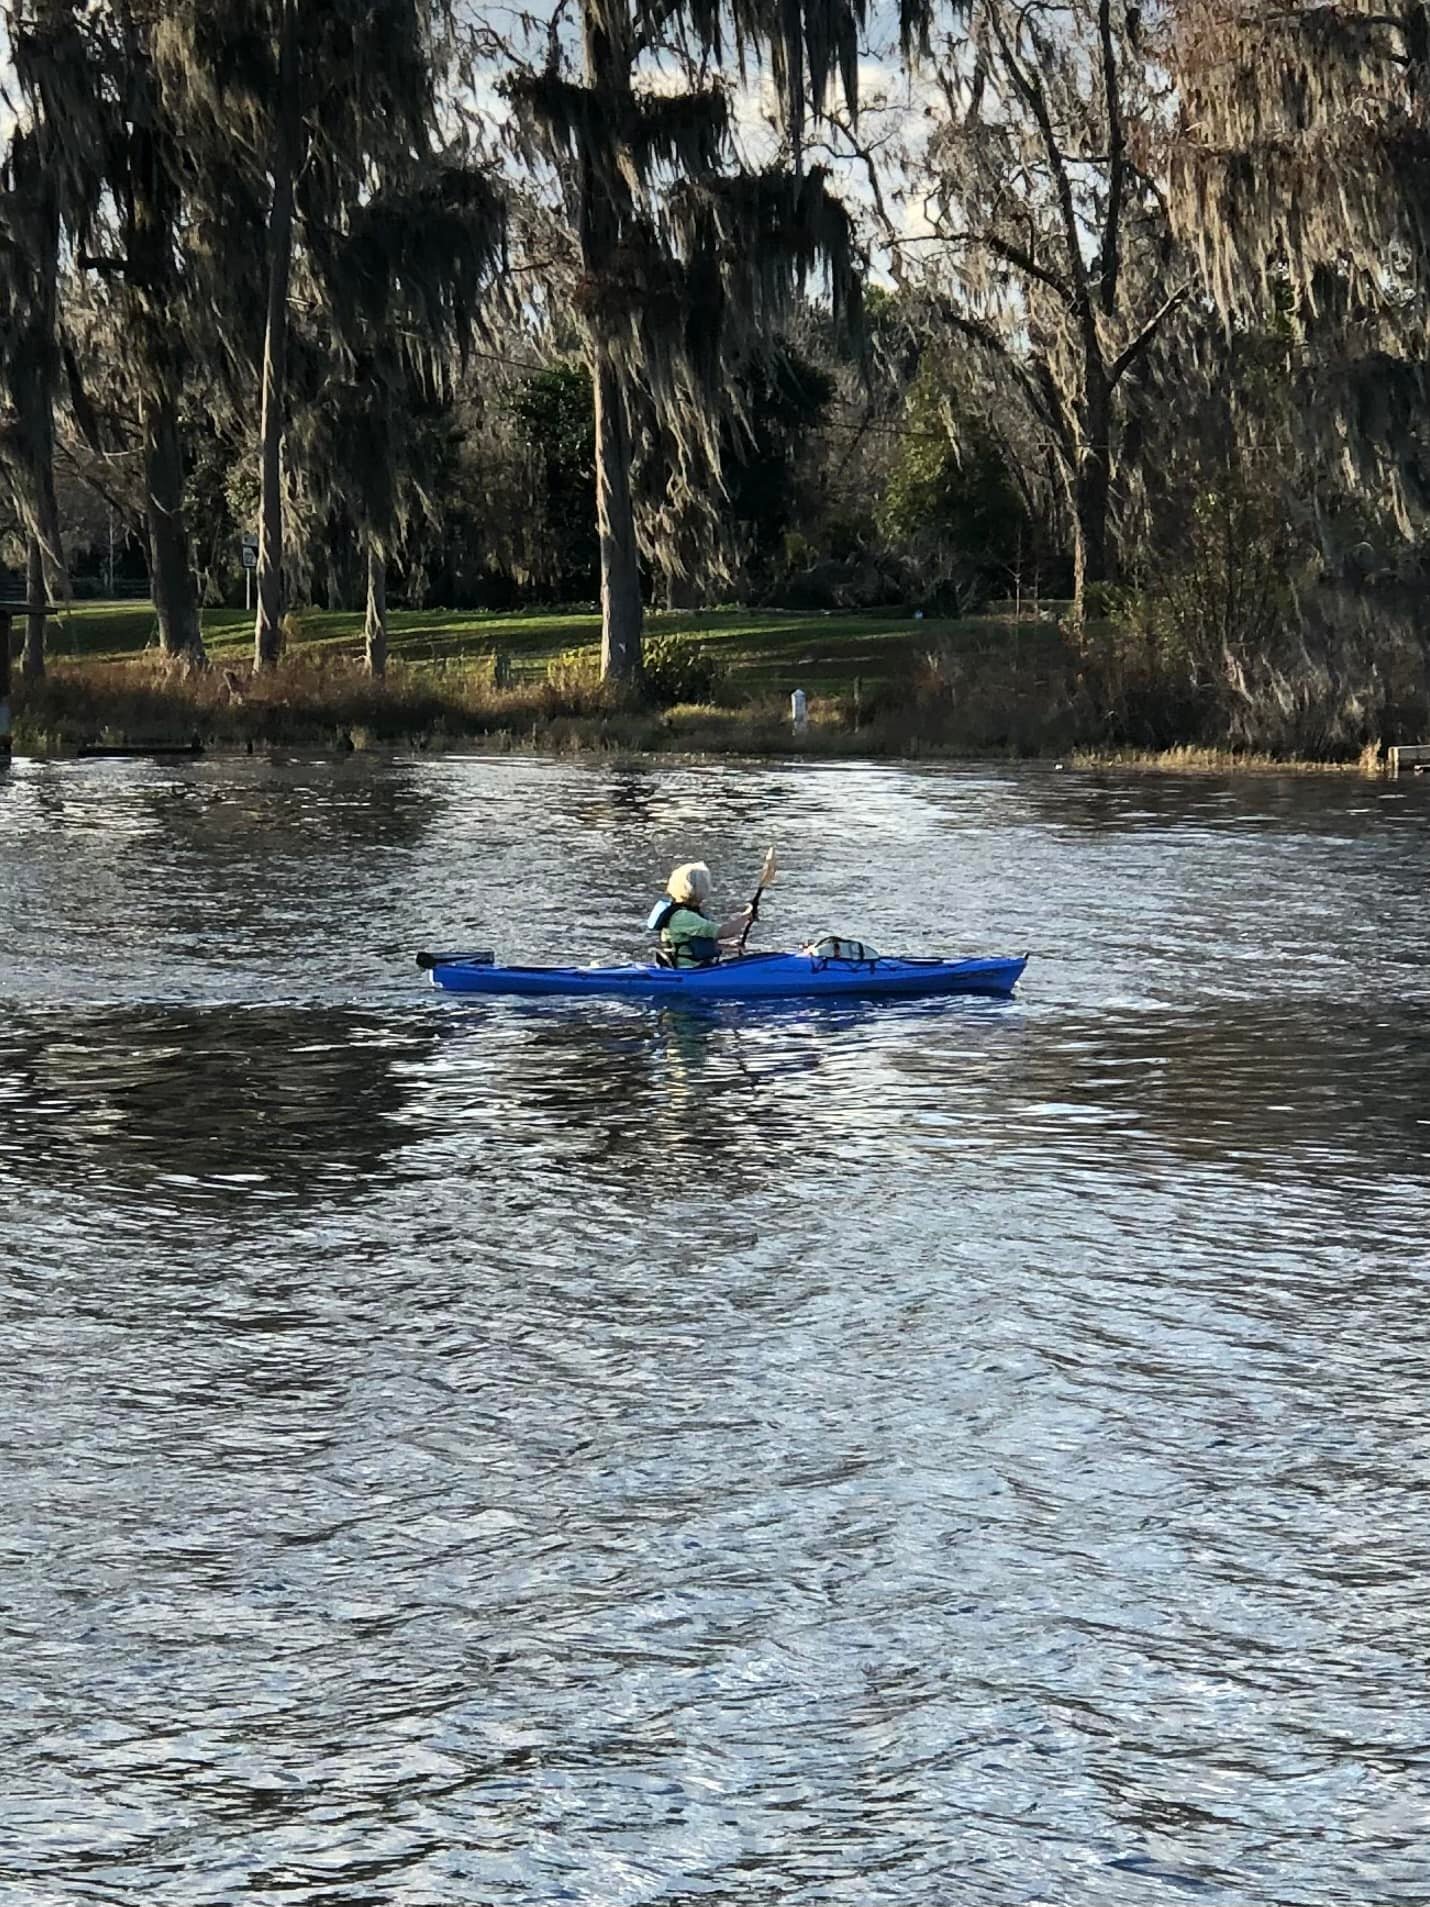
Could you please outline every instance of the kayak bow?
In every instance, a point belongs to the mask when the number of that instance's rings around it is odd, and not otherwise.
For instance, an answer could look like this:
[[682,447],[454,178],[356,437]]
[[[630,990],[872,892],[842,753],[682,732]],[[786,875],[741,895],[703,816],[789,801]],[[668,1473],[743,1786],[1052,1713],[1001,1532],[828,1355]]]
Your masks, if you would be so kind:
[[1029,956],[957,960],[908,959],[885,956],[857,961],[803,953],[752,954],[701,968],[677,969],[641,964],[576,968],[505,967],[490,958],[418,954],[418,965],[431,971],[432,984],[448,992],[517,995],[595,995],[657,1001],[700,1000],[748,1000],[826,996],[897,997],[964,994],[1006,997],[1013,992]]

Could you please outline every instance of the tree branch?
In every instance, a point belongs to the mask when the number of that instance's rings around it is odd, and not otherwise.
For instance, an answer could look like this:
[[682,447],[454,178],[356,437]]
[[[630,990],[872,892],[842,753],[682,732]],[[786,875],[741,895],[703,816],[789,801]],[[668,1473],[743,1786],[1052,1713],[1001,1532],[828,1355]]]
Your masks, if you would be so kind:
[[70,396],[71,409],[81,433],[91,450],[103,455],[104,447],[98,416],[85,386],[77,356],[69,335],[62,332],[60,340],[64,368]]
[[141,526],[144,520],[143,510],[108,485],[96,472],[93,467],[80,461],[61,435],[56,442],[56,455],[73,473],[76,479],[96,494],[105,504],[116,512],[129,530]]
[[1145,323],[1137,335],[1114,360],[1108,372],[1109,391],[1115,387],[1125,373],[1145,353],[1157,331],[1166,319],[1186,297],[1190,289],[1190,280],[1173,292]]
[[1041,265],[1026,250],[992,234],[954,234],[948,242],[953,243],[965,241],[982,245],[1028,276],[1046,285],[1074,310],[1078,309],[1076,295],[1072,287],[1054,271]]
[[[835,122],[852,155],[862,163],[875,212],[890,250],[897,249],[901,241],[889,212],[879,176],[875,154],[879,146],[888,143],[889,134],[879,141],[862,141],[842,119]],[[809,143],[808,150],[815,153],[823,152],[836,164],[848,156],[837,149],[833,140],[827,136]]]
[[681,0],[655,0],[655,4],[650,7],[642,31],[633,43],[632,64],[654,49],[665,27],[679,11]]
[[126,258],[118,258],[93,255],[82,252],[78,256],[77,263],[82,270],[91,270],[108,277],[126,274],[130,268],[130,261]]
[[1086,267],[1081,248],[1079,225],[1065,155],[1059,146],[1042,86],[1026,73],[1008,37],[1000,9],[994,6],[989,16],[1005,67],[1036,121],[1053,178],[1064,230],[1064,241],[1074,289],[1073,307],[1079,316],[1088,363],[1101,365],[1101,354]]
[[1104,314],[1111,316],[1116,307],[1120,260],[1121,233],[1120,228],[1124,189],[1123,161],[1127,137],[1121,111],[1120,80],[1112,29],[1111,0],[1099,0],[1098,30],[1101,45],[1104,103],[1109,133],[1108,146],[1109,188],[1101,251],[1101,303]]
[[1065,454],[1071,451],[1074,439],[1069,422],[1055,389],[1045,375],[1041,381],[1013,351],[1006,341],[986,325],[946,304],[941,308],[945,320],[954,330],[967,337],[998,358],[1022,389],[1038,416],[1056,435]]

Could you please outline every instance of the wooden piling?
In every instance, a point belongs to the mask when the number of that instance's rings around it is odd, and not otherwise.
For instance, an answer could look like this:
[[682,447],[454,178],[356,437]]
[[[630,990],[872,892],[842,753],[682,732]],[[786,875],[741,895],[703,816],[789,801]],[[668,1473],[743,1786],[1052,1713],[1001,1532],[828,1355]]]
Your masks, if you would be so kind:
[[1430,773],[1430,744],[1391,746],[1388,751],[1388,767],[1392,777],[1404,772]]

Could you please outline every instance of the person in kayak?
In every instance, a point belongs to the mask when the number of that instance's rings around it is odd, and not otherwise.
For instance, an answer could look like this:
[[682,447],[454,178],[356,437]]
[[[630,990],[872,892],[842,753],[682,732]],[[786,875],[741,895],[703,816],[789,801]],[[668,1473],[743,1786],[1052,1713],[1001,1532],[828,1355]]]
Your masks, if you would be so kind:
[[660,933],[662,963],[679,968],[706,966],[719,960],[722,948],[737,944],[753,916],[748,904],[717,926],[705,911],[711,888],[711,872],[704,862],[683,864],[673,871],[667,884],[666,897],[655,907],[647,923],[648,930]]

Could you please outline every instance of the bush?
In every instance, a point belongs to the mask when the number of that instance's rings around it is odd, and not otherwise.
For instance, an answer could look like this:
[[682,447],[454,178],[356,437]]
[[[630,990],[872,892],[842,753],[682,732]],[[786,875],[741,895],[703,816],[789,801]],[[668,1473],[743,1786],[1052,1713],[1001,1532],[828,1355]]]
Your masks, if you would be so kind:
[[539,702],[542,711],[549,716],[580,716],[595,713],[603,707],[606,699],[604,686],[601,680],[599,653],[591,648],[567,649],[547,665]]
[[910,580],[898,558],[865,554],[849,559],[822,558],[799,573],[789,576],[773,596],[778,606],[794,610],[859,610],[904,603],[910,594]]
[[648,635],[643,647],[643,678],[647,696],[656,705],[667,708],[680,704],[705,704],[713,700],[725,674],[722,666],[701,643],[686,635],[671,633]]
[[1121,613],[1125,605],[1125,593],[1109,582],[1088,582],[1084,588],[1083,615],[1089,621],[1103,620]]
[[588,648],[567,649],[547,664],[545,674],[548,687],[558,694],[585,694],[594,689],[599,680],[599,660],[595,652]]
[[1298,754],[1321,752],[1328,739],[1317,733],[1323,717],[1310,706],[1324,699],[1306,648],[1306,633],[1300,598],[1308,576],[1309,552],[1283,517],[1275,491],[1253,483],[1245,472],[1233,471],[1217,487],[1192,496],[1181,544],[1143,588],[1101,592],[1102,621],[1089,621],[1082,644],[1087,684],[1100,708],[1108,740],[1162,748],[1188,742]]

